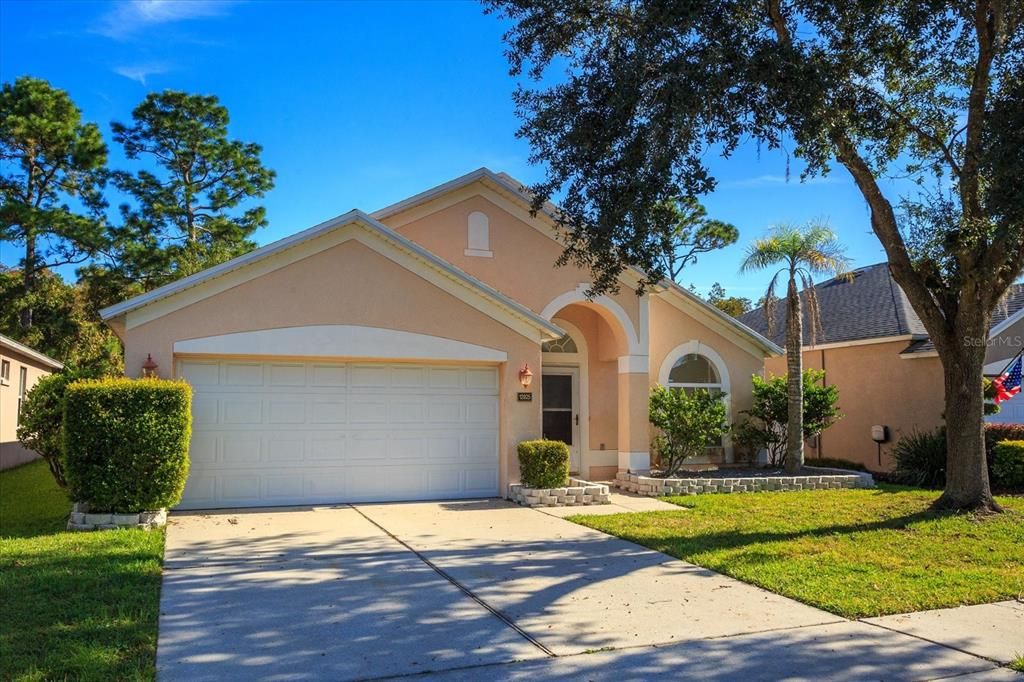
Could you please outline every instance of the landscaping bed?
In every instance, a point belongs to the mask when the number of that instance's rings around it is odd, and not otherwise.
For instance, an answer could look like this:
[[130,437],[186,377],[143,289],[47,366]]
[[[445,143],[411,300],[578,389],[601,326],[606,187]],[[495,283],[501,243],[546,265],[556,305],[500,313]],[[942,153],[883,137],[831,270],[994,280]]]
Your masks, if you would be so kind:
[[869,488],[875,486],[871,474],[846,470],[805,467],[798,476],[776,469],[724,469],[701,471],[683,472],[672,478],[621,472],[616,475],[615,486],[633,493],[651,496],[682,495],[721,493],[815,490],[843,488]]
[[92,533],[65,532],[71,503],[56,485],[44,462],[38,461],[0,473],[0,623],[0,679],[154,679],[164,530],[115,530]]
[[1024,498],[998,498],[1006,512],[990,516],[931,511],[930,506],[941,493],[883,485],[875,489],[792,492],[788,494],[709,495],[664,498],[686,510],[592,516],[572,516],[571,520],[846,617],[857,618],[1015,599],[1024,593]]

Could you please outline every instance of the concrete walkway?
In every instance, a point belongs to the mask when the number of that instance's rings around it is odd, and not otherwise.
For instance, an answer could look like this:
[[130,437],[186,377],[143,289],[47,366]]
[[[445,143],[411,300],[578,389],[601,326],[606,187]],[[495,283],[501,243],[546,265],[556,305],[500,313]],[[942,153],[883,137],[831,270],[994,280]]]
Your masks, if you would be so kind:
[[[458,502],[389,504],[172,516],[168,532],[157,663],[160,680],[249,679],[365,679],[433,672],[451,679],[648,679],[656,674],[718,679],[839,678],[931,679],[976,673],[988,679],[1012,679],[1014,674],[997,666],[979,644],[996,636],[978,635],[974,648],[941,646],[922,636],[894,631],[911,624],[850,622],[833,615],[556,517],[496,500]],[[1019,616],[1012,605],[999,605],[1011,620]],[[627,499],[615,504],[641,504]]]

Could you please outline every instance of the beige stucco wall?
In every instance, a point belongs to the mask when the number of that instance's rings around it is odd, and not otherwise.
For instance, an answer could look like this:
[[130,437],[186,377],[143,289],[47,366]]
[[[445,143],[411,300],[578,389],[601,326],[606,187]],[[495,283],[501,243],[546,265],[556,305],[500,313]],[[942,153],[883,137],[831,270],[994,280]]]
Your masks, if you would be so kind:
[[244,331],[321,324],[352,324],[413,332],[471,343],[505,351],[509,360],[500,365],[501,388],[500,457],[501,487],[518,478],[517,442],[539,437],[540,401],[517,402],[518,372],[523,363],[540,367],[540,340],[530,340],[357,241],[349,241],[131,329],[125,332],[126,369],[136,376],[148,352],[160,366],[160,375],[169,376],[173,373],[173,345],[175,341]]
[[51,374],[52,370],[36,360],[9,349],[0,347],[0,359],[10,361],[10,381],[6,385],[0,384],[0,470],[7,469],[38,458],[37,454],[24,448],[18,441],[16,436],[18,417],[18,396],[20,368],[25,367],[27,371],[26,391],[30,390],[41,377]]
[[[901,358],[898,353],[908,345],[907,340],[874,344],[805,350],[803,357],[805,367],[826,370],[826,381],[839,389],[839,408],[844,417],[822,434],[817,451],[808,447],[806,456],[839,458],[861,463],[873,470],[891,470],[893,465],[889,450],[899,438],[916,430],[928,430],[941,426],[944,407],[942,368],[937,357]],[[881,464],[870,430],[873,425],[889,426],[890,441],[882,446]],[[769,359],[766,363],[766,372],[775,375],[785,375],[785,357]]]
[[652,296],[649,308],[650,324],[650,381],[652,385],[659,381],[659,374],[666,359],[678,346],[690,341],[697,341],[706,349],[711,349],[722,358],[728,370],[729,384],[730,422],[734,423],[739,419],[741,411],[748,409],[751,403],[752,389],[751,376],[763,374],[764,362],[762,357],[752,354],[729,339],[690,316],[682,312],[658,296]]
[[[573,265],[556,268],[555,263],[562,252],[562,247],[548,236],[481,195],[476,195],[404,223],[408,216],[400,214],[387,218],[383,222],[468,273],[492,286],[511,298],[539,313],[559,295],[575,290],[581,284],[592,280],[591,274]],[[469,214],[475,211],[483,212],[489,219],[490,247],[494,257],[467,256]],[[639,324],[639,301],[634,292],[623,286],[622,291],[608,295],[625,310],[636,330]],[[418,212],[430,211],[429,205]]]
[[[512,299],[549,318],[563,318],[580,329],[586,341],[589,415],[586,447],[581,449],[583,474],[606,479],[627,459],[632,467],[647,459],[651,432],[647,417],[648,396],[667,354],[684,342],[697,341],[720,356],[729,369],[731,421],[750,404],[750,375],[762,372],[763,357],[748,344],[738,344],[720,323],[713,328],[659,298],[671,293],[651,294],[647,304],[628,286],[592,303],[579,299],[592,275],[576,266],[553,267],[563,249],[544,229],[537,229],[526,208],[481,185],[462,189],[383,219],[387,225]],[[126,329],[120,319],[112,322],[124,339],[128,374],[137,376],[148,353],[153,356],[165,377],[174,373],[173,342],[244,331],[321,324],[345,324],[401,330],[467,342],[508,352],[508,361],[501,366],[501,485],[518,479],[517,442],[541,435],[539,380],[532,389],[537,397],[533,402],[517,402],[519,368],[525,363],[543,370],[539,336],[528,338],[444,291],[368,247],[354,241],[335,246],[158,317],[155,310],[172,308],[166,301],[129,315]],[[467,255],[469,215],[480,211],[488,217],[491,258]],[[191,301],[200,297],[188,291],[175,295]]]

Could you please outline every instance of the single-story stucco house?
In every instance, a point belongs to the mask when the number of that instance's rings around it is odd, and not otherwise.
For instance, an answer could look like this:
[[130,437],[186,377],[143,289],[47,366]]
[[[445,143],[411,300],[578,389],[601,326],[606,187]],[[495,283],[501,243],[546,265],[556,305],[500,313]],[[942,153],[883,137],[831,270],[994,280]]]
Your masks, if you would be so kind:
[[[804,367],[825,370],[825,381],[839,388],[839,406],[843,417],[819,437],[808,442],[807,456],[837,458],[861,463],[873,470],[886,471],[894,468],[889,448],[901,437],[913,432],[933,429],[943,424],[944,389],[941,363],[923,325],[902,289],[892,277],[887,262],[855,269],[851,279],[841,277],[817,284],[816,289],[822,324],[821,334],[812,339],[805,306],[803,358]],[[986,358],[986,375],[997,375],[1020,350],[1024,332],[1024,285],[1015,284],[993,315]],[[1019,396],[1003,404],[1001,412],[988,420],[1011,423],[1024,423],[1024,399]],[[741,322],[768,336],[767,321],[763,307],[740,316]],[[786,305],[784,301],[775,310],[772,339],[784,342]],[[766,359],[766,374],[785,375],[785,355]],[[887,426],[888,440],[879,446],[872,438],[872,426]]]
[[0,334],[0,470],[8,469],[38,458],[38,454],[23,447],[17,438],[17,428],[20,421],[21,405],[28,391],[37,383],[39,379],[63,368],[61,363],[6,336]]
[[[572,470],[589,479],[607,479],[624,470],[650,468],[648,397],[652,385],[703,386],[726,392],[732,419],[750,403],[751,375],[762,373],[765,357],[782,352],[776,344],[670,282],[637,295],[640,272],[622,273],[619,292],[588,299],[589,273],[572,266],[553,266],[562,251],[549,210],[531,216],[529,194],[510,176],[481,169],[370,214],[354,210],[225,263],[103,310],[102,316],[124,342],[127,374],[138,375],[150,357],[159,376],[185,378],[194,388],[191,470],[181,507],[188,508],[499,496],[519,477],[516,445],[544,435],[570,444]],[[727,439],[703,461],[731,461],[733,449]]]

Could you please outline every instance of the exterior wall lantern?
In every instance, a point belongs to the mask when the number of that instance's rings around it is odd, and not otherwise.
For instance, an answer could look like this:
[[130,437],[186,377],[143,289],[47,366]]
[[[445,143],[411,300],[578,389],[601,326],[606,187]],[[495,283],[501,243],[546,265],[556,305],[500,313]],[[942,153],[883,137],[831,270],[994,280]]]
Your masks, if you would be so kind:
[[152,359],[151,354],[147,354],[147,357],[145,361],[142,365],[142,376],[145,378],[156,378],[159,365]]
[[521,384],[523,388],[527,388],[532,384],[533,374],[528,365],[524,363],[523,368],[519,372],[519,379]]

